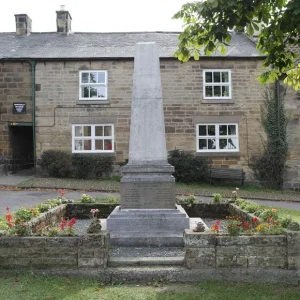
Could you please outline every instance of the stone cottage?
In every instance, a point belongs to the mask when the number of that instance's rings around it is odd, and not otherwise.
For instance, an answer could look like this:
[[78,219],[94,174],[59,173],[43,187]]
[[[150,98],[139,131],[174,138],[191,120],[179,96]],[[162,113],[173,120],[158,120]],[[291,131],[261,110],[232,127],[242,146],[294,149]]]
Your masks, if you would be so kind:
[[[43,151],[50,149],[57,149],[75,153],[96,153],[113,156],[116,164],[123,163],[128,157],[130,110],[132,91],[134,48],[137,42],[157,42],[160,46],[160,61],[168,150],[180,149],[192,152],[196,155],[210,157],[214,166],[234,168],[242,168],[246,171],[247,179],[251,181],[251,173],[248,166],[251,155],[261,147],[261,138],[260,109],[263,99],[262,94],[263,88],[258,82],[256,77],[260,74],[263,57],[256,50],[255,43],[242,33],[233,33],[231,43],[225,56],[217,53],[211,56],[202,56],[199,61],[179,62],[173,55],[177,48],[179,33],[169,32],[91,33],[75,33],[71,31],[72,18],[68,10],[57,11],[57,32],[49,33],[32,33],[31,28],[31,19],[25,14],[15,15],[16,25],[16,33],[0,33],[0,106],[1,110],[0,135],[0,155],[2,162],[7,162],[11,170],[15,170],[36,165]],[[300,106],[299,97],[294,91],[289,91],[286,100],[286,108],[290,112],[289,133],[289,150],[288,167],[285,184],[285,188],[300,188]]]

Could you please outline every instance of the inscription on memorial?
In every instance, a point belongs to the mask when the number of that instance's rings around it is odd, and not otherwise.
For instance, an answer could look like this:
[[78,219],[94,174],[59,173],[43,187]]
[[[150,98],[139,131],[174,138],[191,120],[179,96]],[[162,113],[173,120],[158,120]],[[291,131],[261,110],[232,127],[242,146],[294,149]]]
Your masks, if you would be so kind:
[[162,208],[164,209],[169,208],[173,209],[175,201],[174,186],[173,182],[147,182],[131,183],[127,182],[125,183],[121,183],[121,207],[124,208],[158,208],[156,209]]

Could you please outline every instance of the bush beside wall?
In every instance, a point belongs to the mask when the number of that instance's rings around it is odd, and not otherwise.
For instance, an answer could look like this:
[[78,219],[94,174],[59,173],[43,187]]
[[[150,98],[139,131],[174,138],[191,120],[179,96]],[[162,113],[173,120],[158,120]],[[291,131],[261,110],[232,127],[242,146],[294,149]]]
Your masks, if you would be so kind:
[[112,166],[113,162],[111,157],[106,157],[101,155],[95,154],[73,154],[55,150],[48,150],[42,153],[41,158],[40,164],[42,168],[48,172],[50,177],[59,177],[64,178],[68,177],[84,179],[89,178],[101,178],[106,174],[112,172]]
[[169,152],[168,159],[169,164],[175,167],[175,172],[172,174],[175,178],[176,182],[189,183],[193,183],[206,182],[208,181],[209,167],[209,159],[205,157],[196,157],[189,153],[176,149]]

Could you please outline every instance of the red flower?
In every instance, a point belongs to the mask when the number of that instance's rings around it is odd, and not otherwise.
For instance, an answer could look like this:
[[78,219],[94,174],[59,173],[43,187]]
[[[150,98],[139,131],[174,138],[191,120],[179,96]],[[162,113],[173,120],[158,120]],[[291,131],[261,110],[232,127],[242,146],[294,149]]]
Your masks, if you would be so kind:
[[255,216],[256,217],[252,217],[254,218],[252,219],[254,223],[257,223],[258,222],[258,218]]
[[243,228],[248,229],[250,228],[249,223],[248,221],[244,221],[242,224]]
[[64,220],[60,223],[60,229],[63,230],[64,230],[67,224],[67,222],[68,221]]
[[218,219],[212,227],[212,231],[218,233],[220,230],[220,225],[221,221],[219,220]]
[[72,228],[76,222],[76,219],[73,217],[69,222],[67,226],[70,228]]

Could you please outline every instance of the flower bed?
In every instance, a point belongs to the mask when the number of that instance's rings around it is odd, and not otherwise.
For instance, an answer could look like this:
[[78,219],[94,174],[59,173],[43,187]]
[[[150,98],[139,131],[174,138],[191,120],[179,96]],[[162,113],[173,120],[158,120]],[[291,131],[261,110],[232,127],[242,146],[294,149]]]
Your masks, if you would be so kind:
[[[238,268],[247,269],[255,268],[259,269],[263,268],[294,270],[300,270],[300,231],[297,231],[297,223],[290,220],[278,218],[276,209],[263,209],[259,206],[247,202],[245,206],[254,213],[249,213],[237,205],[230,203],[228,207],[230,215],[236,217],[229,217],[224,221],[227,225],[227,232],[220,232],[220,221],[218,220],[213,226],[210,232],[197,232],[190,230],[186,230],[184,236],[185,250],[186,248],[185,263],[186,267],[194,269],[211,268]],[[284,228],[290,226],[294,231]]]

